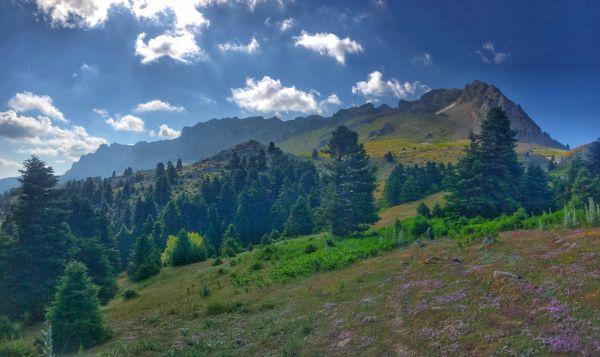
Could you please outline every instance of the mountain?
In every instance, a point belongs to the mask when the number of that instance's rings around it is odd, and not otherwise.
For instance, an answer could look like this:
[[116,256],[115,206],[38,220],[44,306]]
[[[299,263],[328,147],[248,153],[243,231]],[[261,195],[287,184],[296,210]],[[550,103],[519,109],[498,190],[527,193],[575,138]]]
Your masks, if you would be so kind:
[[152,168],[159,161],[174,161],[179,158],[188,163],[196,162],[234,145],[254,139],[262,143],[275,142],[283,149],[291,153],[305,153],[325,145],[331,132],[339,125],[345,125],[358,132],[361,141],[372,141],[396,139],[414,143],[431,143],[450,142],[467,139],[470,132],[478,132],[482,121],[489,110],[499,106],[507,112],[520,142],[558,149],[566,148],[540,129],[521,107],[510,100],[496,87],[480,81],[475,81],[466,85],[464,89],[434,89],[415,101],[400,101],[397,109],[384,105],[376,107],[372,103],[341,110],[327,118],[315,115],[284,121],[276,117],[268,118],[259,117],[214,119],[184,128],[179,138],[154,142],[140,142],[134,145],[102,145],[96,152],[82,156],[63,176],[62,180],[85,178],[89,176],[110,176],[114,169],[118,174],[128,167],[139,170]]
[[20,182],[18,181],[18,177],[7,177],[9,178],[4,178],[0,179],[0,194],[1,194],[11,189],[19,186]]

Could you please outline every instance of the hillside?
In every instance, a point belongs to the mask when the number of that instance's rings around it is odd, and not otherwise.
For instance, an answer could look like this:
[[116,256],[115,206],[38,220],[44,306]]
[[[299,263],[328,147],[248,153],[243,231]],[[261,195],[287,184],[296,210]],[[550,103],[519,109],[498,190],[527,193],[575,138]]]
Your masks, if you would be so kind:
[[138,170],[151,168],[159,161],[174,161],[180,158],[185,162],[192,163],[210,156],[228,147],[253,139],[265,144],[272,141],[288,152],[296,154],[308,154],[314,149],[322,148],[329,138],[330,133],[339,125],[344,125],[359,133],[360,140],[366,143],[391,142],[396,141],[403,144],[402,148],[411,147],[405,144],[420,144],[425,143],[450,146],[454,143],[466,140],[470,131],[478,132],[481,121],[489,109],[500,106],[507,112],[521,143],[560,149],[565,147],[542,131],[520,106],[510,100],[497,88],[475,80],[463,89],[437,89],[424,94],[421,99],[411,102],[401,101],[396,109],[385,105],[377,107],[370,103],[357,107],[341,110],[327,118],[316,115],[285,121],[275,117],[266,119],[262,117],[216,119],[199,123],[192,127],[184,127],[179,138],[154,142],[141,142],[134,145],[123,145],[119,144],[103,145],[94,153],[82,156],[63,176],[63,180],[83,178],[90,176],[110,176],[112,171],[121,172],[128,167]]
[[[141,296],[131,300],[115,299],[102,311],[116,337],[91,352],[106,354],[157,355],[170,351],[184,355],[271,355],[294,354],[301,350],[306,355],[422,355],[462,353],[480,355],[503,354],[546,354],[550,352],[577,353],[591,356],[600,352],[598,253],[600,230],[554,232],[518,231],[501,234],[497,243],[487,246],[477,243],[461,250],[453,240],[444,239],[384,252],[376,249],[379,237],[336,241],[335,248],[325,245],[326,236],[314,236],[274,244],[271,258],[265,257],[265,249],[256,249],[220,266],[213,266],[208,262],[177,268],[167,268],[158,276],[137,285],[121,279],[121,289],[135,289]],[[282,271],[291,271],[308,256],[303,249],[308,244],[317,245],[316,257],[324,263],[343,253],[344,257],[354,256],[368,245],[376,257],[355,262],[347,268],[306,277],[277,278]],[[503,276],[495,271],[515,273],[521,278]],[[210,290],[207,297],[202,296],[203,284]]]

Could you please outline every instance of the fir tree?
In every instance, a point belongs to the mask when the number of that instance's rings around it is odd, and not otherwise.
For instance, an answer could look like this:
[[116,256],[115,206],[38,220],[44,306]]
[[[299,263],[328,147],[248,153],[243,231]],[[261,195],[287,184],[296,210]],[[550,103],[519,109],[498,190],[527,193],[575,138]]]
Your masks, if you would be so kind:
[[588,166],[591,174],[596,177],[600,176],[600,138],[590,144],[588,150],[587,156],[588,162]]
[[181,172],[183,168],[183,164],[181,159],[180,157],[177,161],[176,166],[177,171],[180,172]]
[[481,134],[477,136],[471,134],[471,142],[465,156],[459,162],[457,172],[458,176],[449,199],[449,208],[456,214],[471,217],[479,215],[486,217],[494,217],[502,213],[511,213],[518,208],[520,199],[520,185],[522,170],[515,153],[516,139],[516,134],[510,127],[510,121],[501,109],[495,108],[490,111],[481,126]]
[[88,275],[85,265],[79,262],[73,261],[66,266],[64,273],[60,280],[55,297],[54,302],[46,314],[52,330],[53,350],[62,353],[75,351],[79,348],[88,348],[101,342],[109,335],[104,327],[99,308],[98,289]]
[[155,183],[155,187],[154,198],[158,206],[162,207],[167,204],[169,200],[171,191],[167,176],[163,174],[162,176],[158,176]]
[[368,157],[362,144],[358,145],[358,134],[341,125],[333,133],[327,151],[331,158],[327,166],[327,173],[330,191],[324,209],[326,219],[332,227],[332,233],[336,235],[346,235],[351,232],[365,228],[367,224],[373,223],[377,220],[377,216],[373,193],[376,187],[375,169],[370,165]]
[[292,208],[289,217],[285,224],[284,236],[293,237],[303,235],[311,234],[314,227],[312,215],[309,208],[308,203],[304,197],[300,197],[296,202]]
[[444,211],[439,202],[436,202],[434,205],[431,213],[433,217],[440,218],[444,216]]
[[79,251],[75,256],[77,260],[85,264],[88,269],[88,273],[91,278],[93,283],[99,287],[98,296],[101,302],[105,305],[116,294],[117,290],[116,277],[114,273],[108,257],[107,250],[98,240],[87,238],[81,240],[78,247]]
[[553,196],[548,183],[548,178],[545,172],[537,165],[529,164],[524,176],[523,195],[523,205],[527,212],[535,214],[539,214],[552,206]]
[[11,210],[9,224],[14,228],[14,242],[11,246],[8,264],[9,289],[0,292],[3,303],[0,308],[6,310],[7,315],[20,318],[27,316],[35,320],[42,319],[45,308],[52,298],[55,284],[64,267],[72,238],[67,225],[67,213],[64,209],[59,191],[55,188],[57,180],[53,173],[53,169],[34,156],[24,162],[24,169],[20,178],[21,186],[17,199]]
[[319,154],[317,149],[313,149],[311,155],[312,159],[318,159],[319,155]]
[[418,207],[417,210],[417,214],[426,217],[431,217],[431,212],[429,208],[426,204],[422,202]]
[[172,260],[172,265],[177,266],[184,265],[188,263],[188,257],[191,250],[187,232],[182,229],[178,234],[176,238],[176,243],[173,251]]
[[173,185],[177,184],[179,180],[179,176],[177,171],[171,161],[168,161],[167,166],[167,173],[169,184]]
[[160,267],[159,254],[155,246],[151,236],[147,236],[139,235],[136,239],[133,247],[129,264],[128,274],[132,281],[138,281],[143,280],[159,273]]
[[239,243],[239,234],[234,224],[230,224],[224,234],[222,244],[220,248],[221,257],[222,256],[232,257],[242,250]]
[[384,156],[384,161],[390,164],[394,163],[395,160],[393,155],[391,151],[388,151]]
[[161,162],[160,162],[156,164],[155,171],[155,176],[157,179],[163,176],[166,176],[166,172],[165,165]]

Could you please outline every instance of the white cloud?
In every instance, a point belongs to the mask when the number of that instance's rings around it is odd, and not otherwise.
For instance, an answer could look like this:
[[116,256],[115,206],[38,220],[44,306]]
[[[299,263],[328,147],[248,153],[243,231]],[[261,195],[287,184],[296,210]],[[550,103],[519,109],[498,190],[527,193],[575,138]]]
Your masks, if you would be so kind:
[[42,114],[65,123],[69,122],[64,117],[63,113],[53,105],[53,101],[48,95],[37,95],[30,92],[23,92],[15,94],[9,101],[8,106],[16,112],[26,112],[32,110],[36,110]]
[[338,96],[334,93],[328,97],[320,102],[321,105],[333,105],[338,106],[342,104],[342,103]]
[[380,97],[391,95],[400,99],[406,99],[423,93],[432,90],[429,86],[420,83],[420,81],[400,83],[397,79],[393,78],[384,82],[382,73],[378,71],[374,71],[368,75],[368,81],[359,81],[352,88],[352,93],[361,95],[370,100],[375,101]]
[[302,31],[301,35],[295,38],[295,46],[301,46],[318,53],[324,55],[334,58],[339,63],[344,65],[346,54],[350,54],[359,53],[363,51],[361,44],[347,37],[341,40],[337,35],[330,33],[318,33],[311,35],[304,31]]
[[483,62],[489,64],[493,63],[495,64],[499,64],[505,61],[511,53],[498,51],[490,40],[482,44],[481,50],[477,50],[476,52],[481,58]]
[[433,61],[432,56],[428,53],[422,53],[417,55],[413,58],[412,63],[415,65],[419,65],[419,64],[427,67],[433,65]]
[[94,112],[104,118],[107,118],[109,116],[108,112],[104,109],[100,108],[94,108],[93,111]]
[[206,56],[205,52],[197,45],[193,33],[188,32],[184,32],[179,34],[164,34],[151,39],[145,43],[146,34],[142,33],[138,35],[135,47],[135,54],[141,57],[141,64],[148,64],[156,61],[165,56],[186,64],[190,64],[195,59],[201,58]]
[[0,158],[0,178],[11,177],[13,177],[18,175],[18,170],[22,168],[22,164],[13,160]]
[[285,19],[277,23],[281,32],[286,32],[290,30],[296,26],[297,24],[296,20],[290,17],[290,18]]
[[[167,111],[178,112],[182,112],[186,109],[180,106],[176,106],[166,102],[156,99],[145,103],[141,103],[134,109],[138,112]],[[103,114],[98,113],[101,115]]]
[[260,43],[259,43],[254,36],[247,45],[244,45],[237,43],[228,42],[223,44],[219,44],[218,47],[221,52],[231,51],[234,52],[241,52],[245,53],[250,54],[256,53],[260,47]]
[[53,125],[51,121],[48,117],[42,116],[36,118],[18,115],[14,110],[9,110],[5,112],[0,112],[0,136],[5,138],[12,142],[24,144],[27,147],[17,150],[21,153],[37,154],[47,156],[60,156],[72,161],[76,161],[81,155],[95,151],[102,144],[106,143],[105,139],[88,134],[84,128],[79,126],[73,126],[69,128],[61,128]]
[[[291,112],[312,113],[321,113],[323,109],[321,103],[318,102],[319,93],[313,90],[309,91],[298,90],[294,86],[288,87],[284,87],[279,80],[272,79],[268,75],[259,80],[249,77],[246,81],[246,87],[232,89],[232,95],[228,99],[238,105],[240,108],[256,112],[271,113]],[[332,95],[323,104],[334,104],[336,96]]]
[[105,119],[105,122],[118,131],[122,131],[143,132],[145,129],[145,122],[140,118],[129,114],[115,119],[111,117]]
[[176,130],[172,128],[165,124],[162,124],[161,126],[160,124],[158,136],[161,138],[166,139],[174,139],[180,136],[181,135],[181,131]]
[[44,13],[50,20],[53,26],[70,28],[77,27],[91,28],[96,27],[104,23],[108,18],[111,6],[121,4],[125,4],[126,0],[36,0],[38,9]]

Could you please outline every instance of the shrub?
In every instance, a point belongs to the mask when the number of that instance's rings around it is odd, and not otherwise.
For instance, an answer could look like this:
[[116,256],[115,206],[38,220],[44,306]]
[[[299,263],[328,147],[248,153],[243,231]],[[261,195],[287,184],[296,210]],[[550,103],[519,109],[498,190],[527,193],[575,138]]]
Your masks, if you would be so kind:
[[230,313],[239,311],[243,308],[243,303],[239,301],[233,301],[225,302],[217,301],[208,304],[207,309],[207,314],[210,316],[214,316],[219,315],[225,313]]
[[5,339],[11,339],[15,338],[20,334],[21,330],[21,325],[16,322],[12,322],[8,317],[4,316],[0,316],[0,340]]
[[307,245],[304,250],[304,253],[309,254],[317,251],[319,249],[315,245],[311,243],[312,244]]
[[134,290],[129,289],[124,292],[123,297],[126,300],[130,300],[139,297],[139,294]]
[[208,251],[204,238],[196,232],[186,232],[182,230],[177,236],[170,236],[167,241],[167,245],[160,258],[163,265],[167,265],[178,266],[203,261],[207,259]]
[[431,212],[429,208],[426,204],[422,202],[418,207],[417,210],[417,214],[425,217],[429,217],[431,216]]
[[32,345],[23,340],[0,340],[0,356],[15,357],[19,356],[20,357],[38,356],[39,354],[36,348]]
[[326,245],[329,247],[335,247],[335,242],[333,240],[329,239],[326,240]]
[[200,289],[201,296],[205,298],[209,296],[210,294],[210,289],[206,281],[204,281]]
[[418,215],[414,220],[413,225],[411,230],[411,234],[416,238],[426,236],[424,237],[433,238],[433,235],[431,231],[431,227],[427,218],[421,215]]

